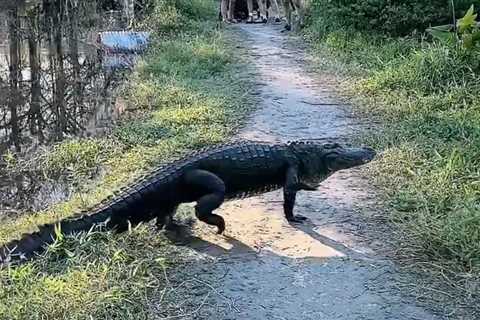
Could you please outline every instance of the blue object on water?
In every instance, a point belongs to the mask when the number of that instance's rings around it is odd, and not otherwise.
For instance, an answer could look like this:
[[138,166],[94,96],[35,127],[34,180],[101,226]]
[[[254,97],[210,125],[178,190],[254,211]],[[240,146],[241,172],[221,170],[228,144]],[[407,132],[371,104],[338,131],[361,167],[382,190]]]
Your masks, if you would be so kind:
[[149,42],[150,34],[149,32],[118,31],[111,32],[103,32],[99,33],[98,42],[104,48],[102,49],[113,53],[140,53],[144,51],[147,47]]
[[143,53],[149,44],[150,34],[149,32],[117,31],[112,31],[110,32],[102,32],[98,34],[97,41],[100,47],[100,51],[103,67],[106,69],[130,69],[135,65],[138,59],[138,54]]

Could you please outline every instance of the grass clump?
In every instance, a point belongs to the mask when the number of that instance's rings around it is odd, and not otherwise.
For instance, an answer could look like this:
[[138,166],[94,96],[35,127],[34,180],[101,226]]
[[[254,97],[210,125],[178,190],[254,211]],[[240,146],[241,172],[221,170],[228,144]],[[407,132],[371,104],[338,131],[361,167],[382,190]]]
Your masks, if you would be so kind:
[[[383,155],[375,164],[372,170],[385,191],[394,209],[390,219],[403,231],[402,250],[410,260],[413,255],[421,262],[437,266],[447,275],[457,279],[462,276],[480,279],[480,78],[479,51],[435,43],[417,35],[397,38],[378,33],[366,33],[350,28],[339,28],[334,30],[321,18],[329,14],[331,19],[335,19],[335,12],[314,7],[306,33],[315,53],[326,56],[343,64],[343,71],[351,76],[349,90],[358,97],[356,101],[372,114],[382,118],[385,125],[379,133],[367,139],[378,148],[384,150]],[[475,296],[474,289],[466,285],[463,290]]]
[[126,234],[117,237],[109,233],[91,233],[61,240],[51,247],[48,253],[36,262],[0,271],[0,300],[7,303],[0,304],[0,314],[3,319],[84,319],[92,317],[99,319],[148,319],[148,309],[142,306],[147,305],[146,291],[150,290],[154,291],[164,287],[166,279],[160,276],[168,266],[168,262],[164,259],[166,245],[161,237],[153,235],[147,227],[141,226]]
[[[128,107],[126,114],[108,137],[69,140],[51,148],[40,157],[46,172],[66,173],[73,172],[82,182],[68,201],[56,204],[41,212],[35,212],[3,220],[0,230],[0,244],[18,238],[22,233],[34,231],[38,225],[59,220],[96,204],[154,167],[197,148],[226,140],[236,129],[240,121],[248,111],[248,93],[250,84],[241,74],[245,67],[234,54],[234,45],[227,41],[222,30],[217,30],[215,19],[217,10],[214,0],[157,0],[147,23],[155,30],[150,51],[131,76],[124,94]],[[147,226],[140,226],[126,235],[113,235],[109,233],[93,233],[63,240],[51,247],[45,255],[20,267],[9,267],[0,270],[0,319],[85,319],[89,318],[144,319],[149,317],[148,298],[163,288],[164,270],[172,256],[166,257],[165,246],[160,237]]]
[[88,177],[93,172],[110,157],[115,153],[116,149],[115,142],[104,139],[72,139],[53,146],[51,150],[40,157],[40,168],[47,173],[53,173],[58,176],[63,175],[70,175],[79,178],[83,178]]
[[231,56],[215,38],[212,43],[205,43],[202,39],[187,37],[183,37],[183,41],[164,41],[154,50],[158,53],[143,70],[144,73],[162,74],[165,76],[184,77],[188,74],[191,78],[198,79],[206,79],[222,72],[226,65],[231,62]]

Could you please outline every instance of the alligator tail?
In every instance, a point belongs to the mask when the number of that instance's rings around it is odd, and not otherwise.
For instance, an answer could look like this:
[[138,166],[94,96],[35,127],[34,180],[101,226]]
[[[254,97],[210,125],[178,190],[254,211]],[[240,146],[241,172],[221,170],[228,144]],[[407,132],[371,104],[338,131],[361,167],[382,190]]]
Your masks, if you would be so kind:
[[46,224],[38,227],[38,231],[33,233],[23,234],[21,238],[0,246],[0,266],[11,262],[15,263],[30,259],[36,254],[43,252],[47,245],[55,243],[59,236],[66,236],[81,232],[87,232],[96,226],[100,226],[105,230],[114,230],[117,232],[122,232],[128,230],[129,224],[135,225],[141,222],[147,222],[156,217],[153,213],[151,209],[146,206],[146,199],[151,198],[153,194],[161,193],[160,189],[168,189],[169,185],[164,182],[165,175],[164,168],[162,167],[155,171],[144,176],[133,186],[124,188],[104,200],[94,208],[84,211],[82,216],[70,217],[51,224]]
[[111,228],[108,222],[112,214],[112,209],[107,207],[96,211],[94,214],[86,215],[76,218],[68,218],[55,223],[47,224],[38,227],[39,231],[22,235],[21,239],[12,241],[0,247],[0,265],[9,262],[15,262],[30,259],[37,253],[41,253],[45,249],[46,245],[52,244],[56,241],[59,234],[68,235],[84,231],[89,231],[93,226],[104,224],[107,228]]

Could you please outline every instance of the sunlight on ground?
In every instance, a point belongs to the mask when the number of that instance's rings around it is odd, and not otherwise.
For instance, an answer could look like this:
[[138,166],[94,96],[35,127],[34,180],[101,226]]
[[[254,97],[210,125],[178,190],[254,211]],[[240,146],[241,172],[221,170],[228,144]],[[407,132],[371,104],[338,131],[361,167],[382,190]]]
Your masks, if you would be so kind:
[[[225,218],[227,225],[225,236],[219,236],[215,234],[214,229],[201,225],[197,224],[201,239],[206,242],[208,242],[214,247],[219,247],[231,253],[239,253],[268,251],[281,256],[292,258],[304,258],[311,257],[315,258],[342,257],[344,254],[324,244],[302,231],[287,223],[281,211],[277,212],[277,208],[272,208],[260,203],[254,199],[246,199],[241,202],[237,201],[225,204],[220,214]],[[209,249],[211,253],[217,251]]]

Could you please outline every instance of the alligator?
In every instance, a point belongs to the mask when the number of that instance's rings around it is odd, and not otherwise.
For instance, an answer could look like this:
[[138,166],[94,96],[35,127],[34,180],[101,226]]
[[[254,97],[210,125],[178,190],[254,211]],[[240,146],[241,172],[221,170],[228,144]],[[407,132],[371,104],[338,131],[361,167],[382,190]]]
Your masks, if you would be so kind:
[[119,233],[128,230],[129,226],[156,219],[156,228],[171,230],[177,226],[173,217],[178,206],[183,203],[196,202],[195,213],[200,221],[217,227],[218,235],[225,231],[225,220],[219,215],[212,212],[226,200],[243,198],[283,188],[284,202],[284,215],[288,221],[301,223],[307,218],[293,213],[297,192],[302,190],[314,192],[320,183],[337,171],[354,167],[370,162],[375,156],[375,151],[368,147],[353,148],[341,146],[337,143],[325,143],[309,140],[274,144],[245,141],[218,145],[198,150],[180,159],[160,167],[131,186],[122,190],[93,208],[85,211],[75,217],[67,218],[58,222],[41,226],[37,232],[22,235],[21,239],[12,241],[0,247],[0,264],[7,262],[28,260],[45,249],[46,245],[54,243],[59,234],[68,235],[81,232],[87,232],[95,226]]

